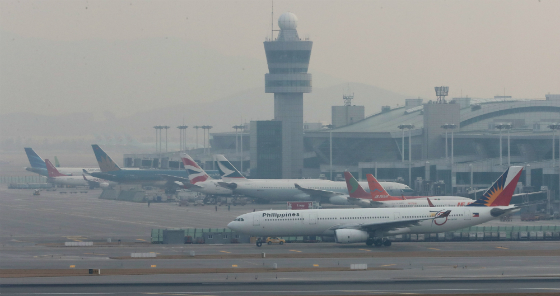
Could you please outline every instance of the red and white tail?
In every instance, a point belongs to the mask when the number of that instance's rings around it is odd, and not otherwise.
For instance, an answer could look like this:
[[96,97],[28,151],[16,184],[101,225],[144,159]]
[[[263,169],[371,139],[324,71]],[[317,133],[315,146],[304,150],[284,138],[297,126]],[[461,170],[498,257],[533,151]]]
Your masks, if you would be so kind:
[[391,196],[386,191],[372,174],[368,174],[366,175],[368,182],[368,184],[370,191],[371,198],[375,201],[401,200],[405,199],[403,198],[399,198]]
[[48,175],[50,178],[61,177],[65,176],[65,175],[60,173],[52,163],[47,159],[45,159],[45,163],[47,168]]
[[201,167],[187,154],[182,154],[182,159],[186,172],[187,170],[189,180],[191,184],[195,184],[199,182],[203,182],[209,179],[211,179]]

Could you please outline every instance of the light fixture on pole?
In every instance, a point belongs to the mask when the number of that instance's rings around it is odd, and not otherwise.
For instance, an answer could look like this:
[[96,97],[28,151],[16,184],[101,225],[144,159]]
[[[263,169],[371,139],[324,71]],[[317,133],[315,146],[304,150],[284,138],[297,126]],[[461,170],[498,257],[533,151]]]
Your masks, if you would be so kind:
[[169,126],[161,126],[163,127],[161,128],[166,130],[166,136],[165,138],[166,144],[165,148],[166,146],[166,153],[168,152],[168,148],[167,145],[168,141],[167,138],[168,140],[167,135],[167,130],[171,127]]
[[200,126],[193,126],[194,129],[195,127],[196,133],[196,149],[200,148],[199,147],[198,142],[198,129],[202,127]]
[[[212,127],[213,126],[205,125],[201,127],[203,129],[204,135],[204,152],[206,155],[206,146],[206,134],[208,134],[208,145],[209,143],[209,131]],[[209,150],[209,144],[208,146],[208,152]]]
[[332,155],[332,130],[334,127],[335,126],[331,124],[323,126],[329,129],[329,142],[330,166],[330,179],[332,182],[333,178],[333,174]]
[[[403,130],[403,140],[404,138],[404,129],[407,129],[409,134],[409,146],[408,150],[409,154],[409,186],[412,186],[411,166],[412,165],[411,152],[411,128],[412,130],[415,126],[411,124],[402,124],[397,127],[402,130]],[[402,150],[403,158],[404,160],[404,140]]]
[[[238,132],[239,129],[243,129],[244,126],[242,125],[236,125],[231,128],[234,128],[236,132],[235,138],[235,142],[236,154],[239,154],[240,159],[240,163],[244,162],[243,161],[243,159],[241,153],[239,153]],[[242,172],[242,169],[241,170]]]
[[187,150],[186,147],[186,129],[189,127],[186,125],[181,125],[176,127],[180,130],[180,151]]
[[[445,129],[445,134],[446,136],[445,141],[446,159],[448,159],[448,130],[451,129],[452,131],[452,137],[453,135],[453,128],[454,130],[457,126],[454,124],[445,124],[440,127],[444,129]],[[453,154],[453,146],[452,148],[452,156]],[[452,141],[453,143],[453,138]],[[453,159],[453,156],[452,157]],[[453,164],[453,161],[452,162]]]
[[[161,152],[161,131],[163,128],[163,126],[155,126],[152,128],[156,129],[156,153]],[[158,147],[158,130],[159,132],[159,150]]]
[[508,163],[510,162],[509,155],[509,132],[512,126],[511,123],[500,123],[494,126],[500,130],[500,166],[504,165],[503,164],[502,157],[502,130],[504,129],[508,130]]

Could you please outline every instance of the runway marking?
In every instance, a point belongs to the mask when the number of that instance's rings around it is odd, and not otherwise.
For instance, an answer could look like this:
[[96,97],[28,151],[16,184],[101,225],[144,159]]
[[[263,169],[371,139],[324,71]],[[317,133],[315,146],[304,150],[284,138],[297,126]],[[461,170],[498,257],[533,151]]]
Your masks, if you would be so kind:
[[223,253],[228,253],[228,254],[232,252],[224,251],[219,251]]
[[314,267],[319,267],[319,265],[317,264],[313,264]]
[[232,265],[232,267],[238,267],[238,265]]
[[141,239],[137,239],[136,240],[141,241],[145,241],[147,240]]
[[382,265],[379,267],[386,267],[390,266],[394,266],[397,264],[388,264],[386,265]]
[[495,247],[501,249],[505,249],[506,250],[510,248],[505,247]]
[[155,265],[151,265],[151,268],[155,268],[157,266]]
[[288,251],[297,252],[301,252],[303,251],[294,250],[290,250]]
[[364,249],[358,249],[364,251],[368,251],[368,252],[372,250]]
[[70,265],[69,267],[71,268],[75,268],[75,265]]
[[439,250],[441,249],[433,248],[427,248],[430,249],[435,250]]

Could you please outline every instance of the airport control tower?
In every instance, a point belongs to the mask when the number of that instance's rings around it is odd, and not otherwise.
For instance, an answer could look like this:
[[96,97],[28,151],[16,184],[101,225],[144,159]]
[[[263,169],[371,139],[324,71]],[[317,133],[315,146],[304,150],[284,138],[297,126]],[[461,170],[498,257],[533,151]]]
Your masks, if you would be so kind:
[[278,24],[280,29],[277,39],[265,41],[264,45],[269,71],[265,76],[265,93],[274,93],[274,120],[282,122],[282,178],[301,178],[303,167],[303,93],[310,93],[312,89],[312,76],[307,73],[313,41],[299,39],[297,31],[297,16],[290,12],[286,12],[279,17]]

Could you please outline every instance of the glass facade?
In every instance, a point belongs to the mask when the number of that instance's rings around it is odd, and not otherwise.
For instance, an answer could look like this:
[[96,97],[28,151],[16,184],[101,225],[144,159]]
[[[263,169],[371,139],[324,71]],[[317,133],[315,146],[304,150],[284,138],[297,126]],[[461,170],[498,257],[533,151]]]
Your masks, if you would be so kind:
[[266,53],[267,60],[269,64],[280,63],[303,63],[308,64],[310,60],[311,50],[267,50]]
[[282,179],[282,121],[258,121],[256,124],[256,150],[257,156],[256,167],[252,168],[251,177],[258,179]]

